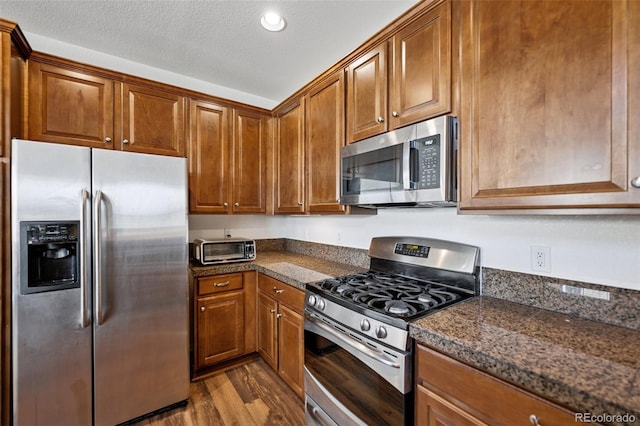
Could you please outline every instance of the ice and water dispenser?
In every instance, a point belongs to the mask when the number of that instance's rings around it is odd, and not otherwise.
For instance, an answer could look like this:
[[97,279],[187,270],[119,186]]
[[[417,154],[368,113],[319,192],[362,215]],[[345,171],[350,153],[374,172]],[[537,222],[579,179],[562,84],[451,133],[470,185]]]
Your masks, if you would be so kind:
[[31,294],[80,287],[79,273],[80,269],[79,225],[79,221],[53,222],[49,221],[43,222],[24,221],[20,223],[21,257],[20,261],[21,273],[20,294]]

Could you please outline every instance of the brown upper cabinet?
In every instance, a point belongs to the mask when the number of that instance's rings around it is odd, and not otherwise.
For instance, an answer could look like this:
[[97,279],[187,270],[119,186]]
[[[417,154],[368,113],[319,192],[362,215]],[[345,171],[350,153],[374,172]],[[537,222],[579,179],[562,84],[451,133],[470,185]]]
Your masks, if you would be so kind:
[[405,25],[389,39],[375,46],[346,66],[347,84],[347,139],[349,143],[382,133],[415,122],[451,112],[451,2],[445,1],[430,9]]
[[460,210],[563,209],[567,211],[589,208],[640,207],[640,98],[635,94],[640,93],[640,2],[633,1],[494,2],[460,1],[461,76],[460,145]]
[[279,110],[276,114],[276,169],[275,184],[276,200],[275,213],[345,213],[347,209],[338,203],[340,175],[340,148],[345,144],[344,131],[344,75],[342,71],[338,71],[318,82],[303,95]]
[[212,102],[191,99],[189,103],[189,138],[190,142],[189,163],[190,211],[194,213],[266,213],[266,157],[269,125],[268,116],[254,112],[232,109]]
[[193,213],[226,213],[230,211],[229,204],[229,192],[228,183],[230,179],[228,128],[229,113],[228,108],[211,102],[199,101],[191,99],[189,103],[189,132],[190,148],[188,156],[189,162],[189,210]]
[[115,141],[117,150],[184,157],[185,153],[185,129],[184,125],[185,107],[185,98],[175,93],[165,91],[125,82],[122,86],[122,120],[123,136]]
[[279,109],[275,114],[275,145],[274,208],[274,213],[290,213],[299,214],[305,212],[304,192],[304,98],[298,98]]
[[108,77],[90,75],[48,64],[31,61],[29,65],[29,138],[33,140],[62,143],[100,148],[113,148],[114,130],[114,87],[116,83]]
[[306,187],[305,208],[308,213],[345,213],[346,207],[339,204],[340,166],[340,149],[345,145],[344,126],[344,76],[343,72],[337,72],[310,89],[309,93],[305,97],[306,109],[305,130],[306,138],[305,149]]
[[28,138],[34,140],[165,155],[185,156],[184,98],[160,85],[147,86],[137,83],[121,83],[100,72],[92,72],[88,66],[84,69],[66,60],[62,65],[40,62],[35,58],[29,62],[29,95]]
[[234,109],[232,117],[233,121],[232,170],[232,197],[233,205],[231,210],[235,213],[265,213],[267,200],[267,155],[270,127],[269,116],[262,114],[238,109]]

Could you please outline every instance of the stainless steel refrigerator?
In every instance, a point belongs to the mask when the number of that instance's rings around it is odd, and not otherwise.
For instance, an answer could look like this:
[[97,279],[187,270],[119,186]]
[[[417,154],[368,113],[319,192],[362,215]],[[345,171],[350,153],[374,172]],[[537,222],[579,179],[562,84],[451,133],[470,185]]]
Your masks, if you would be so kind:
[[13,140],[11,174],[12,250],[12,374],[13,422],[17,425],[114,425],[186,400],[189,392],[186,159],[27,141]]

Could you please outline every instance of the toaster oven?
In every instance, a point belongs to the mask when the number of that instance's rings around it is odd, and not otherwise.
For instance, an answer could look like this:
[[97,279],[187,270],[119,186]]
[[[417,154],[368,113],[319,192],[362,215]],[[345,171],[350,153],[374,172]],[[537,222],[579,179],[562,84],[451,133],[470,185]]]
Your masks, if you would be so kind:
[[250,261],[256,259],[255,241],[250,239],[242,238],[224,238],[226,239],[212,240],[196,239],[190,246],[191,258],[202,265],[211,265],[235,262]]

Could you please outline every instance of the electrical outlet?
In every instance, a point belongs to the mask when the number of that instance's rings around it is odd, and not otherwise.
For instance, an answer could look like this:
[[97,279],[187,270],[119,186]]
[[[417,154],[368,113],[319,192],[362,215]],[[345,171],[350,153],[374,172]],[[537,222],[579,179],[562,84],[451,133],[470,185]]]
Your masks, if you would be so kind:
[[231,238],[231,230],[228,228],[224,228],[224,238]]
[[547,272],[551,272],[551,266],[550,247],[535,246],[531,246],[531,271]]

